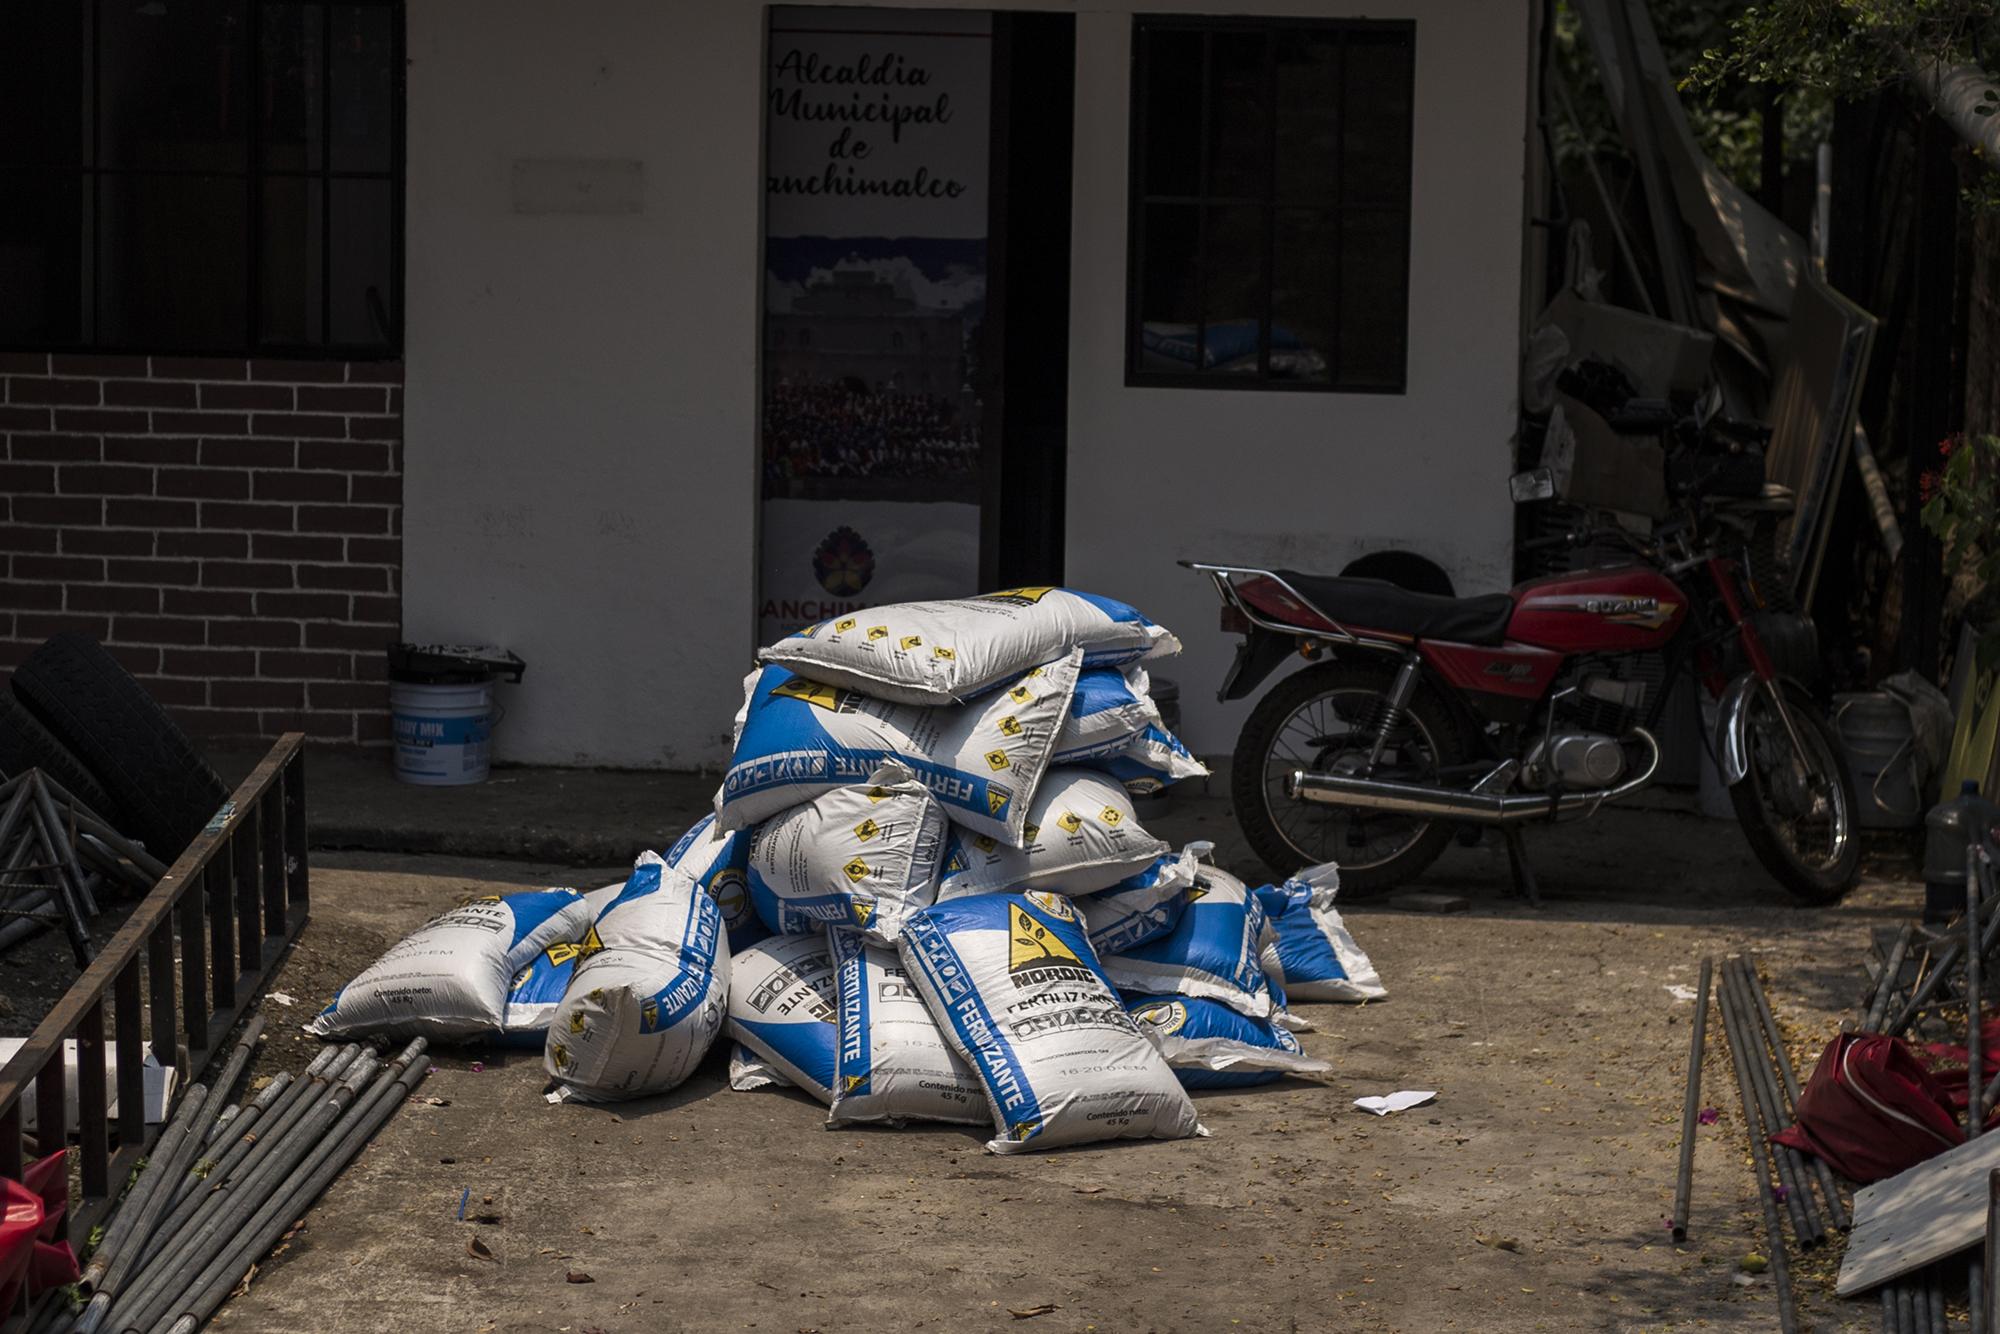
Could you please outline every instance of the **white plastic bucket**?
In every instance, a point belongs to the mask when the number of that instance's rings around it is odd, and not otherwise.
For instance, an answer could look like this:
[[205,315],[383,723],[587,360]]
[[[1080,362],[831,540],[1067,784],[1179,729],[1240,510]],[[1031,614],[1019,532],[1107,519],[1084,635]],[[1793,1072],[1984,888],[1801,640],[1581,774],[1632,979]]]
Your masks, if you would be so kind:
[[437,684],[391,681],[390,688],[395,775],[400,781],[420,785],[463,785],[483,782],[489,774],[491,728],[496,721],[491,682]]

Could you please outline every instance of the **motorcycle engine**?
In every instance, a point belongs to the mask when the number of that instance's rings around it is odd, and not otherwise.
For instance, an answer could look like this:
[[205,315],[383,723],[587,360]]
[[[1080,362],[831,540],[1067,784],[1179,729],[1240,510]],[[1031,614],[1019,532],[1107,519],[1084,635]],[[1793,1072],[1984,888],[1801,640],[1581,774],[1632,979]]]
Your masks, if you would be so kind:
[[1523,758],[1522,781],[1529,788],[1585,790],[1612,786],[1624,776],[1628,765],[1625,750],[1615,734],[1624,731],[1638,718],[1656,685],[1645,661],[1628,660],[1586,664],[1557,699],[1555,729],[1545,736],[1537,736]]
[[1592,789],[1610,786],[1624,774],[1626,763],[1623,748],[1615,738],[1599,733],[1577,732],[1557,732],[1544,739],[1538,738],[1526,757],[1522,772],[1523,781],[1532,788]]

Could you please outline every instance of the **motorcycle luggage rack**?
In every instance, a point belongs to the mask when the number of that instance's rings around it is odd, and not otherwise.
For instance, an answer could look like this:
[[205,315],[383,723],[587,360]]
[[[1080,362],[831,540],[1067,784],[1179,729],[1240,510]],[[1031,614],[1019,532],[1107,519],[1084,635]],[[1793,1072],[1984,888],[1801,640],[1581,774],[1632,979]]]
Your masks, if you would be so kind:
[[[1180,560],[1179,566],[1209,575],[1223,601],[1238,610],[1252,625],[1290,637],[1313,635],[1356,646],[1402,652],[1406,646],[1404,642],[1368,634],[1358,634],[1324,611],[1281,576],[1270,570],[1257,567],[1244,567]],[[1288,595],[1332,628],[1330,632],[1276,622],[1260,614],[1245,603],[1231,579],[1239,575],[1255,576],[1269,579]]]

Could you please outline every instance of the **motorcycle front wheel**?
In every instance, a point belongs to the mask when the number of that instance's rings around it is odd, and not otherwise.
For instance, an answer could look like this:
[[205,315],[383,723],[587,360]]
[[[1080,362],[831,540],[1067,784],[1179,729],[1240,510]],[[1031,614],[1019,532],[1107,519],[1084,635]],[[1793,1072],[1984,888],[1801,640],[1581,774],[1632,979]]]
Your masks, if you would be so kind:
[[[1442,851],[1453,833],[1450,825],[1405,815],[1357,810],[1296,800],[1286,795],[1285,782],[1294,771],[1359,775],[1367,766],[1394,674],[1394,667],[1334,662],[1309,667],[1285,678],[1257,704],[1239,736],[1232,766],[1231,790],[1236,817],[1250,845],[1275,875],[1286,878],[1305,867],[1330,861],[1339,864],[1341,893],[1353,899],[1384,893],[1423,871]],[[1436,784],[1440,770],[1462,763],[1465,745],[1453,718],[1428,687],[1420,684],[1403,716],[1391,730],[1373,776],[1416,784]]]
[[1748,769],[1743,779],[1728,789],[1737,817],[1758,860],[1797,900],[1814,905],[1835,903],[1852,887],[1858,871],[1859,843],[1855,831],[1856,800],[1829,726],[1806,699],[1789,695],[1785,704],[1811,763],[1803,762],[1782,717],[1769,694],[1761,691],[1748,703]]

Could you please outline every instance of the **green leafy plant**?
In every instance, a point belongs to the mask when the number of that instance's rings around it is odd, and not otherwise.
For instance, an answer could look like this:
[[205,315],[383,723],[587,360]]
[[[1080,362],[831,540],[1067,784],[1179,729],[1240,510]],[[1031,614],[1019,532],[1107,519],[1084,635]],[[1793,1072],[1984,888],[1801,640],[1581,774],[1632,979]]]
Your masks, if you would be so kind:
[[[1937,537],[1943,549],[1944,569],[1974,607],[2000,592],[2000,436],[1981,435],[1948,439],[1940,447],[1943,463],[1919,479],[1924,501],[1920,515],[1925,528]],[[1979,641],[1979,662],[1985,667],[2000,661],[2000,619],[1985,627]]]

